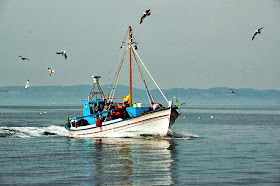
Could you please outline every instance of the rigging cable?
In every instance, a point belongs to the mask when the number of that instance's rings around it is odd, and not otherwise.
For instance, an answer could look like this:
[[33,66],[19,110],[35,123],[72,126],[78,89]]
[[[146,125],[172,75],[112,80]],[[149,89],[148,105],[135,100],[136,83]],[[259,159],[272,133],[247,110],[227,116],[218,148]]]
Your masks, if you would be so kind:
[[133,52],[135,60],[136,63],[139,71],[140,75],[145,87],[148,98],[150,101],[151,106],[152,106],[152,102],[154,102],[153,98],[149,90],[147,85],[143,74],[141,70],[140,66],[138,62],[134,51]]
[[111,102],[115,93],[117,84],[119,79],[119,77],[122,67],[124,63],[125,57],[127,53],[128,49],[128,46],[125,52],[121,62],[116,72],[112,83],[113,85],[113,87],[110,94],[109,93],[108,97]]
[[[119,62],[121,58],[122,55],[121,55],[123,51],[125,41],[128,35],[129,31],[128,29],[127,31],[124,38],[122,42],[122,44],[120,48],[120,51],[117,58],[117,62]],[[111,86],[112,86],[114,82],[115,77],[115,75],[112,79],[111,81],[109,77],[109,79],[108,92],[107,97],[109,100],[110,96]],[[114,68],[117,69],[115,73],[113,74],[116,75],[119,69],[119,66],[118,68]],[[125,57],[125,54],[124,55]]]
[[[112,84],[113,86],[114,78],[116,77],[111,78],[113,79],[108,78],[110,79],[108,88],[108,92],[107,97],[109,98],[110,93],[111,89]],[[117,58],[117,62],[119,62],[121,58],[122,55],[121,55],[123,52],[123,48],[121,45],[120,50],[120,51]],[[116,74],[119,67],[119,66],[116,68],[114,69],[117,69],[115,73],[114,72],[114,76]]]
[[162,95],[169,106],[169,104],[167,98],[165,96],[158,85],[157,84],[152,76],[148,70],[143,62],[138,54],[134,48],[133,46],[132,48],[133,50],[136,54],[143,66],[151,78],[154,83],[155,84]]

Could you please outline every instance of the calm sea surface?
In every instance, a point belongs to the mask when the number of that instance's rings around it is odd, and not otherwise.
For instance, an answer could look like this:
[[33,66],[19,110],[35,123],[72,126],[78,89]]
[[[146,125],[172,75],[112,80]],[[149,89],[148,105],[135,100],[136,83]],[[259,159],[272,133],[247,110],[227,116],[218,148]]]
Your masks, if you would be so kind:
[[[0,184],[39,185],[144,185],[280,185],[280,106],[189,106],[182,109],[182,114],[173,126],[169,138],[115,138],[77,139],[67,137],[67,132],[64,128],[68,114],[75,116],[81,115],[81,106],[0,106]],[[210,115],[216,115],[212,120]]]

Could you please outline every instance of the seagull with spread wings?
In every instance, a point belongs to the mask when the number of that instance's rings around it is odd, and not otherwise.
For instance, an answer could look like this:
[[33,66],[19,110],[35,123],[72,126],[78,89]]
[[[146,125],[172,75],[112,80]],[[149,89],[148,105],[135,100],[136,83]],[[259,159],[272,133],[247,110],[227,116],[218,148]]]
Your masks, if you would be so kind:
[[257,29],[253,35],[252,38],[253,41],[256,35],[261,33],[261,30],[265,27],[260,27],[262,28]]
[[231,89],[230,90],[232,94],[234,94],[238,95],[237,92]]
[[20,55],[17,56],[23,60],[29,60],[29,59]]
[[143,13],[143,14],[140,20],[140,25],[142,23],[144,19],[148,16],[150,16],[151,12],[150,13],[150,9],[148,9],[144,12]]
[[67,58],[67,53],[65,49],[63,52],[56,52],[56,54],[59,54],[60,56],[60,54],[65,57],[65,61]]

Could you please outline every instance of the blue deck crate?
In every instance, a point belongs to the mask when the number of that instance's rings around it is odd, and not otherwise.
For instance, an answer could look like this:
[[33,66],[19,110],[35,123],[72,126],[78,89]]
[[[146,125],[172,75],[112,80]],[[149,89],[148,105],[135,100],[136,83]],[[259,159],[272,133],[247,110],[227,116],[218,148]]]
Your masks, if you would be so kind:
[[127,111],[130,116],[131,117],[135,117],[140,115],[141,113],[141,112],[145,111],[149,111],[149,107],[130,107],[126,108]]

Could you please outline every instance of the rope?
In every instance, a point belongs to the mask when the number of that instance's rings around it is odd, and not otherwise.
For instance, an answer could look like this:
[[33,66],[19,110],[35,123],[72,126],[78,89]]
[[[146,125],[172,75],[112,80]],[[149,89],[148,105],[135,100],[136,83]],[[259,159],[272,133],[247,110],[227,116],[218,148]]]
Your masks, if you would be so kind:
[[149,75],[156,86],[164,98],[167,103],[168,104],[169,104],[167,99],[163,93],[160,88],[157,84],[148,70],[143,62],[138,54],[134,48],[133,46],[132,48],[133,50],[136,54],[143,66]]
[[128,46],[125,52],[122,60],[115,74],[112,84],[114,83],[113,87],[111,91],[111,93],[112,94],[108,95],[109,100],[112,101],[112,99],[115,93],[117,84],[119,79],[119,75],[121,71],[125,58],[126,55],[128,50]]
[[[117,72],[119,71],[120,65],[119,65],[116,72],[113,74],[115,75],[112,79],[112,80],[111,82],[109,77],[109,82],[108,91],[107,98],[109,99],[112,93],[110,95],[111,87],[114,83],[116,76]],[[122,45],[121,45],[119,54],[117,58],[117,62],[121,60],[120,59],[122,55],[121,55],[123,51],[124,45],[125,42],[129,32],[129,30],[127,30],[127,31],[124,38],[122,42]],[[124,52],[127,52],[127,48],[126,51]],[[126,55],[125,53],[124,56]]]
[[[115,73],[114,72],[114,77],[112,78],[112,82],[110,83],[110,87],[114,85],[115,85],[115,84],[117,81],[117,76],[121,68],[122,64],[120,63]],[[111,87],[108,91],[108,98],[110,98],[112,94],[112,92],[111,93],[110,95],[110,91],[112,91],[114,90],[111,90]]]
[[[107,97],[109,98],[111,87],[113,84],[115,77],[115,75],[111,80],[110,82],[109,80],[108,92]],[[121,55],[123,51],[123,47],[121,47],[119,54],[117,58],[117,62],[119,62],[121,58],[122,55]],[[118,70],[119,68],[119,65],[118,67],[116,65],[116,68],[113,68]],[[113,74],[116,75],[117,71]]]
[[142,80],[146,89],[146,91],[148,98],[150,101],[151,107],[153,105],[151,103],[154,102],[152,95],[151,95],[145,80],[144,77],[144,76],[141,70],[140,66],[138,62],[134,51],[133,52],[135,60],[136,63],[140,74]]

